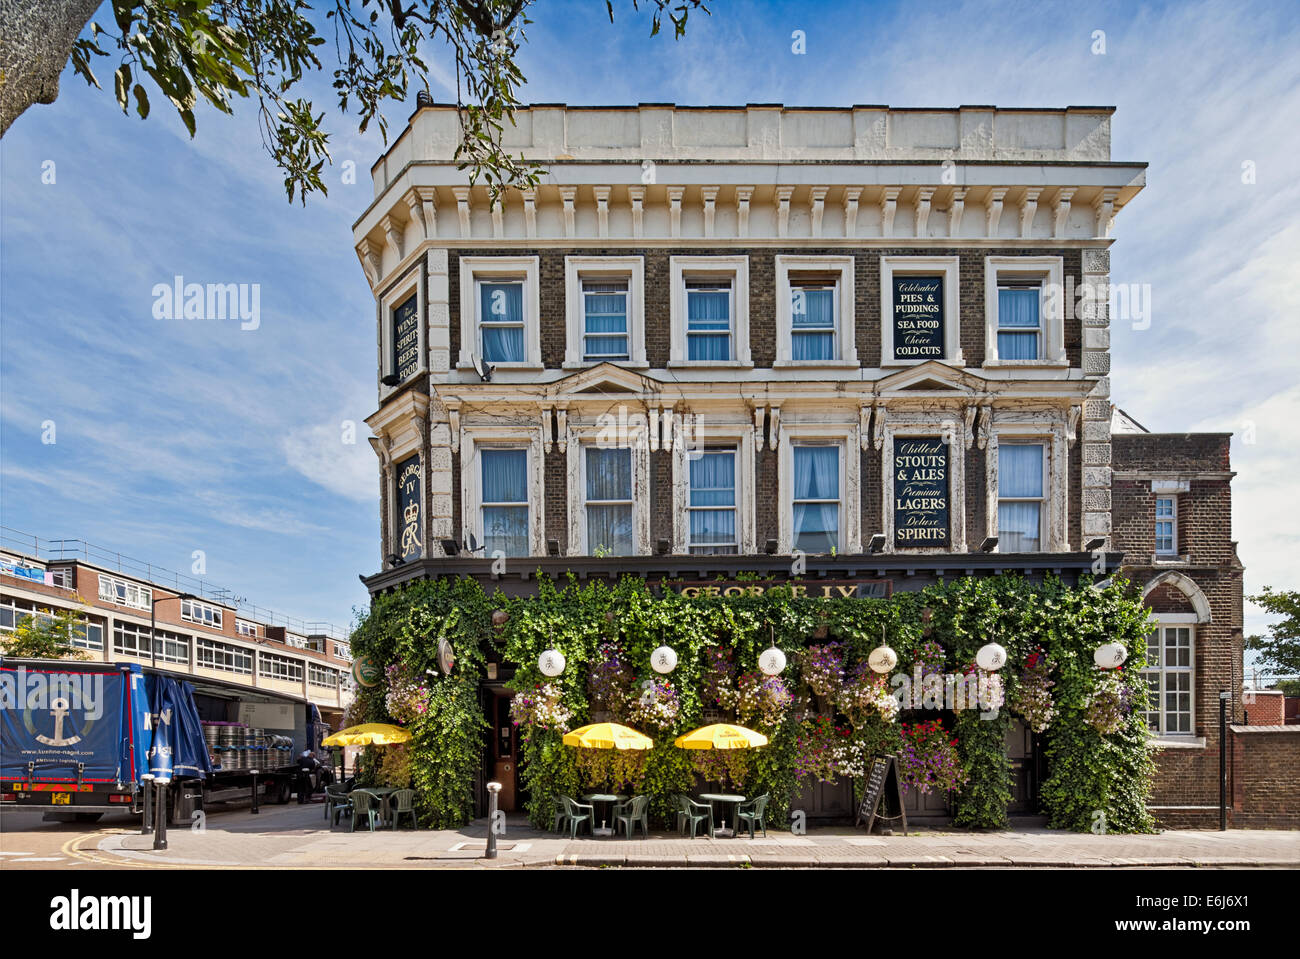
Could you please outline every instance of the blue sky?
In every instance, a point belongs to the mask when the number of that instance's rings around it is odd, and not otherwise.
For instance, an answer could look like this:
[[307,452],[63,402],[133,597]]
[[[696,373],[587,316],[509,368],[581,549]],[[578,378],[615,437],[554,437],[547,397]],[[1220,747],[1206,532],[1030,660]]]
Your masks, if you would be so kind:
[[[112,98],[65,71],[57,103],[28,109],[0,143],[0,524],[47,537],[82,538],[185,573],[203,549],[209,580],[290,615],[345,624],[367,597],[356,576],[378,570],[377,472],[362,420],[375,408],[373,302],[353,250],[350,225],[371,197],[366,171],[382,149],[379,137],[334,114],[329,197],[289,207],[276,167],[261,153],[252,110],[241,104],[233,120],[202,109],[194,142],[159,95],[148,121],[121,115]],[[1153,307],[1149,328],[1112,324],[1114,400],[1151,429],[1233,431],[1234,520],[1249,591],[1265,585],[1300,587],[1300,523],[1293,505],[1300,464],[1300,287],[1300,125],[1300,24],[1291,2],[1265,3],[712,3],[713,16],[693,15],[686,40],[647,37],[649,19],[622,2],[611,26],[599,1],[539,0],[521,59],[530,102],[837,105],[1016,106],[1114,105],[1113,159],[1150,162],[1147,187],[1116,219],[1111,281],[1150,285]],[[261,324],[154,319],[152,288],[178,275],[192,281],[261,284]],[[435,56],[431,82],[436,99],[448,100],[451,74]],[[404,104],[386,111],[396,131],[411,112]],[[326,83],[314,87],[318,109],[333,105]],[[360,183],[342,184],[342,163],[352,160]],[[341,441],[347,420],[357,423],[356,444]],[[806,54],[791,52],[796,29],[806,36]],[[55,183],[41,183],[45,161],[54,161]],[[54,421],[56,443],[41,442],[45,422]],[[1247,631],[1264,623],[1248,608]]]

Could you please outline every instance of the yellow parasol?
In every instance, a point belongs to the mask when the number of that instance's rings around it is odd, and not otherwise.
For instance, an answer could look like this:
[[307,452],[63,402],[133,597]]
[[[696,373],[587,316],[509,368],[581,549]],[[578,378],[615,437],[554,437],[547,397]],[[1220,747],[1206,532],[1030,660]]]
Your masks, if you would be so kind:
[[677,738],[674,742],[677,747],[687,749],[725,749],[761,747],[767,745],[769,740],[764,734],[740,726],[728,724],[712,724],[695,730]]
[[412,738],[408,730],[390,724],[368,723],[346,728],[322,740],[322,745],[343,747],[350,746],[389,745],[407,742]]
[[562,742],[566,745],[584,748],[632,750],[647,750],[653,746],[653,740],[638,731],[616,723],[599,723],[585,726],[564,735]]

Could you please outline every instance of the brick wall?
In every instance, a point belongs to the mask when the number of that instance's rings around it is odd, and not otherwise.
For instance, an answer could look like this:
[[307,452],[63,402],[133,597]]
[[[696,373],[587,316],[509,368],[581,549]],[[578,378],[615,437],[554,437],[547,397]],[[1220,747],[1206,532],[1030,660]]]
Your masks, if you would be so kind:
[[1241,827],[1291,829],[1300,828],[1300,727],[1265,726],[1231,726],[1231,799],[1230,824]]
[[[1243,694],[1243,710],[1251,726],[1285,726],[1285,695],[1279,691],[1248,691]],[[1296,773],[1300,777],[1300,768]]]

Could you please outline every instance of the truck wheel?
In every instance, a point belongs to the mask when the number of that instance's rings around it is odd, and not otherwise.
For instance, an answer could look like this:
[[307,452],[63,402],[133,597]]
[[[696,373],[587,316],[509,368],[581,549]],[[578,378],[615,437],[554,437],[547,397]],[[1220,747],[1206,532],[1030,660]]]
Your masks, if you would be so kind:
[[278,782],[278,786],[275,793],[275,799],[276,803],[281,805],[289,803],[292,792],[292,788],[290,782],[285,778],[280,778]]

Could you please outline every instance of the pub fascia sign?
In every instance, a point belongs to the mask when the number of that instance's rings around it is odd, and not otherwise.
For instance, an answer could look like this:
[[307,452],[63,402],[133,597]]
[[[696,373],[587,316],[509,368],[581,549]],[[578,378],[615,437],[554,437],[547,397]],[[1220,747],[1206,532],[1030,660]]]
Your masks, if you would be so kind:
[[942,359],[944,355],[944,327],[943,278],[939,276],[895,276],[893,282],[893,324],[894,356],[896,360],[915,360]]
[[949,445],[941,438],[896,437],[894,447],[894,543],[897,548],[944,547],[949,546]]
[[421,489],[421,466],[420,457],[418,453],[401,462],[397,467],[398,513],[400,534],[398,554],[407,562],[422,557],[423,549],[420,533]]
[[751,581],[720,581],[688,585],[683,583],[663,581],[659,584],[663,590],[675,592],[687,599],[757,597],[774,588],[788,589],[794,598],[836,599],[843,598],[887,598],[892,592],[892,581],[887,579],[865,579],[804,582],[777,580]]

